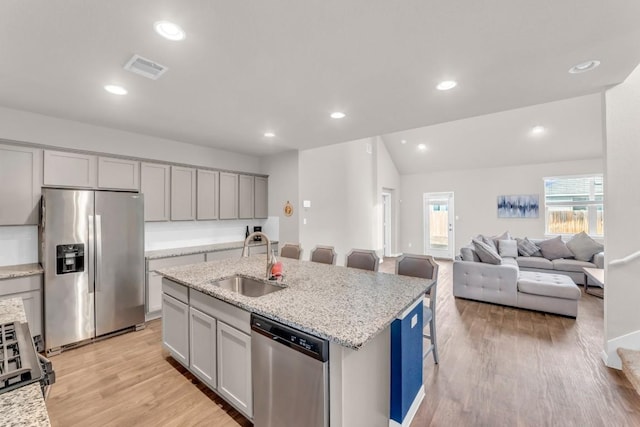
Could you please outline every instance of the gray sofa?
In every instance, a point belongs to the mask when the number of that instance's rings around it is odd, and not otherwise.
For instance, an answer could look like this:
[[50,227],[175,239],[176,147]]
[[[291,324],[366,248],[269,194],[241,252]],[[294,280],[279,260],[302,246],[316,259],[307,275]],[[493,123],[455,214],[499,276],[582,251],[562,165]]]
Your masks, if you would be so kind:
[[[581,293],[577,285],[585,285],[586,278],[582,267],[604,267],[604,253],[596,253],[589,262],[563,258],[550,260],[540,256],[503,256],[498,264],[467,260],[462,260],[461,256],[457,257],[453,265],[453,296],[458,297],[553,313],[573,317],[577,316],[578,303]],[[534,243],[542,242],[542,239],[530,239]]]
[[577,317],[578,303],[581,293],[577,285],[566,275],[554,273],[542,273],[526,271],[521,272],[515,259],[511,258],[504,258],[502,264],[496,265],[470,261],[454,261],[453,268],[453,295],[457,297],[498,304],[541,311],[573,317]]
[[[529,271],[547,273],[554,273],[563,274],[571,277],[577,285],[591,284],[598,286],[594,283],[590,283],[584,272],[583,267],[600,268],[604,268],[604,251],[594,255],[590,262],[573,259],[568,259],[562,258],[551,261],[543,257],[529,257],[519,256],[515,259],[521,271]],[[529,239],[534,243],[538,243],[544,239]]]

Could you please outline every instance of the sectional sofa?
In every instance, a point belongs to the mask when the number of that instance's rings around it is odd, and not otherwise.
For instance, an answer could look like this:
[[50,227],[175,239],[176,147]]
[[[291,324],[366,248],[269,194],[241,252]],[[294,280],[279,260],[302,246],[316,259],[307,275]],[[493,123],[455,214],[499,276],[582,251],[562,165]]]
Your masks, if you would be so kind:
[[[453,295],[458,297],[542,311],[575,317],[581,293],[577,285],[584,285],[587,279],[582,267],[596,267],[603,268],[604,262],[603,246],[584,235],[571,236],[566,245],[559,236],[553,239],[514,239],[506,233],[501,236],[488,237],[480,236],[472,240],[472,245],[463,248],[453,264]],[[485,246],[496,253],[485,254]],[[570,251],[568,247],[573,247],[577,255]],[[523,248],[528,245],[529,251],[521,249],[521,242]],[[493,246],[485,242],[492,241]],[[539,245],[547,250],[542,250]]]

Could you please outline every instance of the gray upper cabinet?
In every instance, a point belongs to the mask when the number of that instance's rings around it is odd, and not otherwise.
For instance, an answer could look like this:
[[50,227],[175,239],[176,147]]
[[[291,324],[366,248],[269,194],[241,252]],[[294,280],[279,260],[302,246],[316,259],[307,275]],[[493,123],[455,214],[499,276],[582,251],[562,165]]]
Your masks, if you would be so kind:
[[0,200],[7,201],[0,206],[0,225],[37,225],[39,218],[39,203],[42,181],[42,150],[20,146],[0,145]]
[[140,175],[139,170],[140,162],[133,160],[104,157],[98,157],[98,187],[106,189],[127,190],[134,190],[136,191],[140,189],[139,180]]
[[78,187],[89,188],[96,188],[97,180],[97,156],[86,154],[45,150],[44,153],[44,186],[51,186]]
[[255,177],[255,192],[254,201],[255,199],[254,216],[256,218],[268,218],[268,179],[263,177]]
[[197,216],[196,214],[198,220],[211,220],[218,219],[219,201],[219,179],[220,175],[218,171],[202,170],[197,170]]
[[171,166],[171,220],[196,220],[196,169],[177,166]]
[[244,219],[253,218],[254,214],[254,177],[246,175],[239,175],[239,191],[238,195],[239,201],[239,218]]
[[238,219],[238,174],[224,172],[220,172],[219,201],[219,219]]
[[168,165],[149,163],[141,163],[141,191],[144,195],[144,203],[145,211],[144,215],[145,221],[168,221],[170,218],[170,166]]

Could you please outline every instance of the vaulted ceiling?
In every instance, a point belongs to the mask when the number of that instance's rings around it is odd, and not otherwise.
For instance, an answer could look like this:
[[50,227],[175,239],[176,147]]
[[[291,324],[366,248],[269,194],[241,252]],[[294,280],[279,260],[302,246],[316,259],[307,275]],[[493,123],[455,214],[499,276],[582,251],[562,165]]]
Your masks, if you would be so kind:
[[[640,2],[592,0],[553,1],[495,0],[490,2],[417,0],[394,1],[362,0],[286,1],[142,0],[4,0],[0,9],[0,102],[2,106],[191,143],[259,155],[291,149],[303,149],[433,125],[475,116],[596,93],[623,80],[640,61]],[[135,53],[168,67],[168,71],[155,82],[121,68]],[[167,19],[180,25],[187,33],[184,41],[167,41],[154,32],[153,23]],[[592,58],[601,61],[601,66],[587,73],[568,74],[569,67]],[[102,89],[105,84],[120,84],[128,90],[127,96],[115,96]],[[457,80],[458,86],[448,92],[435,89],[437,82],[449,79]],[[329,118],[332,111],[344,111],[348,116],[339,120]],[[480,136],[476,144],[491,143]],[[264,132],[274,132],[276,137],[266,138]]]

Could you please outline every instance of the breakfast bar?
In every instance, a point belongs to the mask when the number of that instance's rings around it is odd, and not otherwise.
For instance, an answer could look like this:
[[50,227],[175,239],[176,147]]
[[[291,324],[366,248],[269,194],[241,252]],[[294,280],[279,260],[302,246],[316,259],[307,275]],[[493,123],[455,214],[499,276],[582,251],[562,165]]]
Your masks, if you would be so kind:
[[[422,349],[422,300],[433,281],[282,258],[284,276],[281,282],[265,282],[265,255],[244,258],[215,261],[157,270],[165,277],[163,284],[165,302],[181,303],[187,308],[201,307],[203,298],[209,298],[213,305],[225,304],[225,308],[219,310],[218,324],[226,328],[224,318],[233,308],[250,315],[259,315],[293,329],[327,341],[329,346],[329,397],[330,425],[336,427],[358,425],[389,426],[392,401],[392,342],[410,346],[421,355]],[[247,296],[219,285],[223,280],[234,277],[253,279],[267,283],[280,289],[258,297]],[[392,338],[392,323],[405,317],[414,336],[411,341]],[[172,343],[164,344],[174,358],[189,367],[183,354]],[[172,336],[170,316],[163,313],[163,335]],[[419,390],[410,397],[416,407],[424,395],[424,390],[420,379]],[[249,403],[243,406],[230,402],[250,419],[254,416]],[[213,381],[209,386],[224,397],[224,389]],[[236,328],[247,331],[247,325],[236,323]],[[422,360],[420,356],[418,371],[421,378]]]

